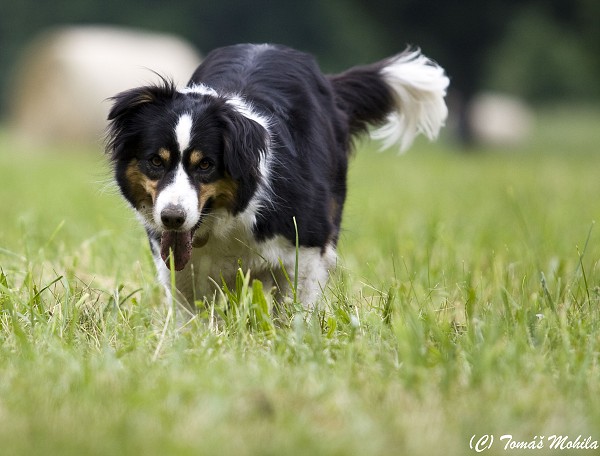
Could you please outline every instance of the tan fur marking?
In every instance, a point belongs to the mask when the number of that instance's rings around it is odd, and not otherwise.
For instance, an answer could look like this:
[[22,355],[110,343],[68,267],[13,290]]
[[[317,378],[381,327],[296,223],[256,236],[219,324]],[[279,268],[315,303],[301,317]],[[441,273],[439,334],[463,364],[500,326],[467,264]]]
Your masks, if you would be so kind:
[[171,155],[171,153],[169,150],[162,148],[161,148],[158,153],[158,154],[162,159],[165,163],[168,163],[170,159]]
[[137,160],[133,160],[127,167],[125,174],[132,197],[134,201],[134,205],[137,209],[146,204],[151,206],[155,202],[158,181],[151,180],[139,170],[138,164]]
[[148,195],[151,197],[152,203],[154,203],[156,199],[158,181],[152,180],[151,180],[146,177],[144,181],[144,188]]
[[155,101],[155,99],[154,95],[148,92],[143,92],[145,93],[142,93],[136,98],[132,104],[134,106],[135,106],[147,103],[151,103]]
[[194,150],[190,153],[189,158],[189,162],[191,167],[193,167],[197,166],[204,157],[203,153],[202,152],[197,150]]
[[214,201],[213,206],[215,208],[233,209],[236,201],[238,184],[230,178],[226,177],[215,182],[200,185],[199,207],[200,211],[211,197]]

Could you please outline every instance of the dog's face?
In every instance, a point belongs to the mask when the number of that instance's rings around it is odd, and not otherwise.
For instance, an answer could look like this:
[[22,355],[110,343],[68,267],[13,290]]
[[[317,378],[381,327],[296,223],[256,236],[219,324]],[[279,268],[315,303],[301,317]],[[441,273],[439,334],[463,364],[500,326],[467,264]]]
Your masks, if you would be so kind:
[[109,115],[108,150],[114,163],[115,177],[123,195],[140,215],[148,231],[160,240],[161,257],[170,268],[170,251],[176,271],[183,269],[190,259],[195,233],[202,223],[205,216],[214,210],[223,209],[234,214],[244,209],[255,191],[260,177],[261,158],[268,147],[268,126],[260,121],[242,100],[215,96],[211,91],[187,89],[179,92],[167,81],[161,86],[140,87],[117,95]]

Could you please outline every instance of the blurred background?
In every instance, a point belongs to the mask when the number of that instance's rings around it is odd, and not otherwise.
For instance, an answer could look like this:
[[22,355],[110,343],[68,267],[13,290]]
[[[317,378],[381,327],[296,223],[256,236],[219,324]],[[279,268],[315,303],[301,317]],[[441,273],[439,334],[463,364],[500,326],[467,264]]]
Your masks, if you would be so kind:
[[563,104],[593,107],[600,105],[600,2],[596,0],[307,0],[300,1],[272,0],[181,0],[170,2],[155,0],[57,0],[52,2],[2,0],[0,11],[0,120],[27,141],[42,143],[68,141],[99,142],[109,104],[104,100],[118,91],[156,79],[149,69],[174,78],[182,86],[203,55],[215,47],[240,42],[277,42],[314,53],[325,72],[338,72],[352,65],[368,63],[401,51],[408,45],[414,45],[443,66],[451,78],[449,131],[453,139],[465,149],[482,142],[509,146],[524,140],[530,133],[536,110],[545,106]]

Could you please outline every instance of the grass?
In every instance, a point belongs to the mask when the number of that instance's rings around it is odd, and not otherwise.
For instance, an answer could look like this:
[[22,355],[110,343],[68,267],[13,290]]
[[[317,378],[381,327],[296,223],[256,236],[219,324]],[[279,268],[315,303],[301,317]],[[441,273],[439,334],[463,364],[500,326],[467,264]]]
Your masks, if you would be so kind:
[[240,277],[238,289],[229,291],[229,305],[236,308],[215,326],[202,317],[185,324],[171,316],[157,284],[143,231],[115,192],[105,189],[108,176],[99,148],[90,150],[33,149],[14,143],[6,133],[0,137],[0,439],[3,455],[198,454],[349,454],[468,454],[470,437],[491,434],[496,440],[489,454],[505,454],[499,436],[511,433],[516,440],[544,439],[546,454],[552,433],[600,440],[600,235],[594,223],[600,212],[598,111],[559,111],[542,113],[534,141],[517,150],[460,154],[450,145],[418,143],[406,156],[375,152],[363,144],[351,167],[349,196],[340,245],[340,265],[328,289],[322,311],[308,322],[298,316],[278,327],[265,312],[260,287]]

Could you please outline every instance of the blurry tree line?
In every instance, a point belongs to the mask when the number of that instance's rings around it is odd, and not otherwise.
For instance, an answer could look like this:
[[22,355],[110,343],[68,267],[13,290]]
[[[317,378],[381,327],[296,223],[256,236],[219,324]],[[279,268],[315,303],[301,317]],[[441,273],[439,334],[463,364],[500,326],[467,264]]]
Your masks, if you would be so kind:
[[56,0],[49,2],[34,0],[2,0],[0,11],[0,110],[5,111],[9,96],[11,72],[25,44],[40,32],[48,28],[71,24],[111,24],[179,34],[190,41],[204,54],[215,47],[238,42],[279,42],[313,53],[327,72],[339,71],[354,64],[367,63],[400,51],[408,44],[416,45],[446,68],[454,88],[463,100],[468,100],[481,89],[495,89],[515,94],[535,103],[565,99],[600,101],[600,0],[252,0],[180,0],[169,2],[158,0]]

